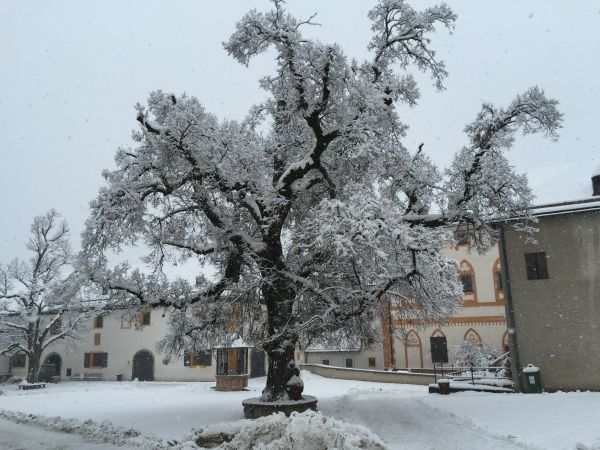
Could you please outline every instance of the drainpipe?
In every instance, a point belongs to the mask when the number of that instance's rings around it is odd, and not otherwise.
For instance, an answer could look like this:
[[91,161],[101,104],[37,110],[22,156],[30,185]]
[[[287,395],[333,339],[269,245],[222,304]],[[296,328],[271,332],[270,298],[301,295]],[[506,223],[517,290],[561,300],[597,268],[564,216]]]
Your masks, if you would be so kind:
[[502,280],[504,289],[505,308],[508,330],[508,337],[511,354],[511,367],[513,378],[515,392],[522,392],[521,377],[520,378],[521,368],[518,347],[518,342],[516,330],[515,317],[511,291],[508,261],[506,247],[506,237],[505,230],[506,224],[501,225],[500,240],[500,252]]
[[396,365],[395,355],[394,342],[394,335],[393,326],[392,320],[393,320],[391,308],[391,300],[388,304],[388,316],[390,347],[390,362],[392,367],[397,370]]

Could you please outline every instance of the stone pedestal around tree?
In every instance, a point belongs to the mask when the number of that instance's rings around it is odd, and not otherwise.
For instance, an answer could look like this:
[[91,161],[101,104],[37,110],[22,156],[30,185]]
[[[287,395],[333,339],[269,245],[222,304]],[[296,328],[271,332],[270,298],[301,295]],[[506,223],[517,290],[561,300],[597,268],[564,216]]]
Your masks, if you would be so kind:
[[247,399],[242,402],[245,417],[249,419],[254,419],[270,415],[274,413],[281,412],[288,416],[293,412],[303,412],[308,410],[317,411],[317,398],[309,395],[305,395],[299,400],[290,400],[274,402],[265,402],[258,398],[253,398]]

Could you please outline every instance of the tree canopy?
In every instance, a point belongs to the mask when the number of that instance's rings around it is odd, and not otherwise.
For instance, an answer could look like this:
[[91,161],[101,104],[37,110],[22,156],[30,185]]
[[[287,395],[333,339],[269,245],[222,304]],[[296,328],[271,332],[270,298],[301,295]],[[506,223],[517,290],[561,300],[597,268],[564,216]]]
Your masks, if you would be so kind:
[[[496,235],[492,223],[520,215],[522,229],[531,229],[528,211],[532,198],[525,176],[516,174],[505,155],[518,133],[541,133],[555,139],[562,120],[556,102],[535,86],[520,94],[506,108],[485,104],[465,130],[467,141],[447,169],[437,168],[420,147],[412,152],[401,144],[407,129],[396,110],[399,104],[416,105],[420,95],[411,68],[430,74],[436,88],[443,89],[447,71],[429,44],[437,26],[452,29],[457,17],[445,3],[418,12],[402,0],[379,0],[369,14],[372,24],[371,59],[360,62],[347,58],[340,46],[306,39],[301,31],[311,20],[298,20],[285,11],[284,2],[275,0],[269,12],[250,11],[239,22],[223,48],[240,63],[248,66],[255,55],[274,48],[278,68],[259,82],[269,99],[253,108],[244,121],[219,120],[204,109],[197,98],[158,91],[151,93],[146,106],[137,105],[139,129],[134,135],[135,146],[117,151],[116,170],[103,172],[108,183],[94,200],[84,236],[86,263],[94,281],[117,294],[121,305],[173,307],[170,332],[163,342],[163,350],[177,353],[190,346],[207,345],[226,338],[233,329],[269,354],[269,374],[263,398],[272,401],[286,395],[286,383],[297,371],[292,357],[295,346],[312,339],[358,339],[368,344],[380,339],[379,314],[383,298],[398,302],[401,313],[417,319],[438,319],[451,315],[463,294],[456,278],[456,262],[442,255],[442,249],[453,242],[450,226],[463,225],[483,251]],[[182,261],[192,257],[216,267],[220,278],[212,281],[200,275],[195,286],[181,279],[169,281],[160,269],[166,261]],[[126,264],[110,267],[106,252],[141,243],[149,249],[146,261],[153,269],[150,274],[132,270]]]

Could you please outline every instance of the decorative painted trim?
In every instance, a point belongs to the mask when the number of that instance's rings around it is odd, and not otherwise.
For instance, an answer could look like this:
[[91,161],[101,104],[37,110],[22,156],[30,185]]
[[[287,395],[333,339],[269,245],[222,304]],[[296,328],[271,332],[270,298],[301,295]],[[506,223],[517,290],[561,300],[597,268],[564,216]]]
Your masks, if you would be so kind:
[[418,333],[414,330],[410,330],[407,334],[407,339],[410,334],[416,337],[418,344],[408,344],[405,339],[404,345],[405,367],[409,369],[408,360],[408,347],[418,347],[419,349],[420,364],[420,368],[423,368],[423,353],[422,342]]
[[[442,326],[463,325],[491,325],[495,324],[500,325],[506,325],[506,317],[503,315],[499,315],[495,316],[484,316],[462,317],[453,317],[445,319]],[[416,319],[394,319],[394,324],[403,326],[407,325],[416,326],[423,324],[430,325],[436,325],[440,322],[430,320],[423,322]]]
[[479,345],[483,344],[483,341],[481,337],[478,332],[474,329],[473,328],[469,328],[465,333],[463,337],[464,340],[469,340],[468,336],[469,336],[470,333],[474,334],[477,339],[477,341],[479,344]]

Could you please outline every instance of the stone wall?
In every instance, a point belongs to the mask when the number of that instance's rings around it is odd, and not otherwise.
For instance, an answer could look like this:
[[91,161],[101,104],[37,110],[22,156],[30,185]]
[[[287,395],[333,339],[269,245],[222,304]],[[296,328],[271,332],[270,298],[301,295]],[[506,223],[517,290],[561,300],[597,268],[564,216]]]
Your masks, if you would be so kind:
[[376,382],[424,385],[428,385],[434,382],[434,376],[429,374],[412,373],[404,371],[383,371],[377,370],[355,369],[328,366],[317,364],[300,364],[300,368],[309,371],[314,374],[329,378]]
[[[519,356],[514,372],[530,363],[540,367],[542,384],[546,390],[600,390],[600,282],[600,211],[589,211],[540,217],[536,227],[540,229],[535,235],[536,243],[527,242],[510,226],[505,226],[503,232],[512,307],[512,317],[515,333],[511,335],[511,351]],[[525,253],[546,252],[548,279],[527,279]]]

